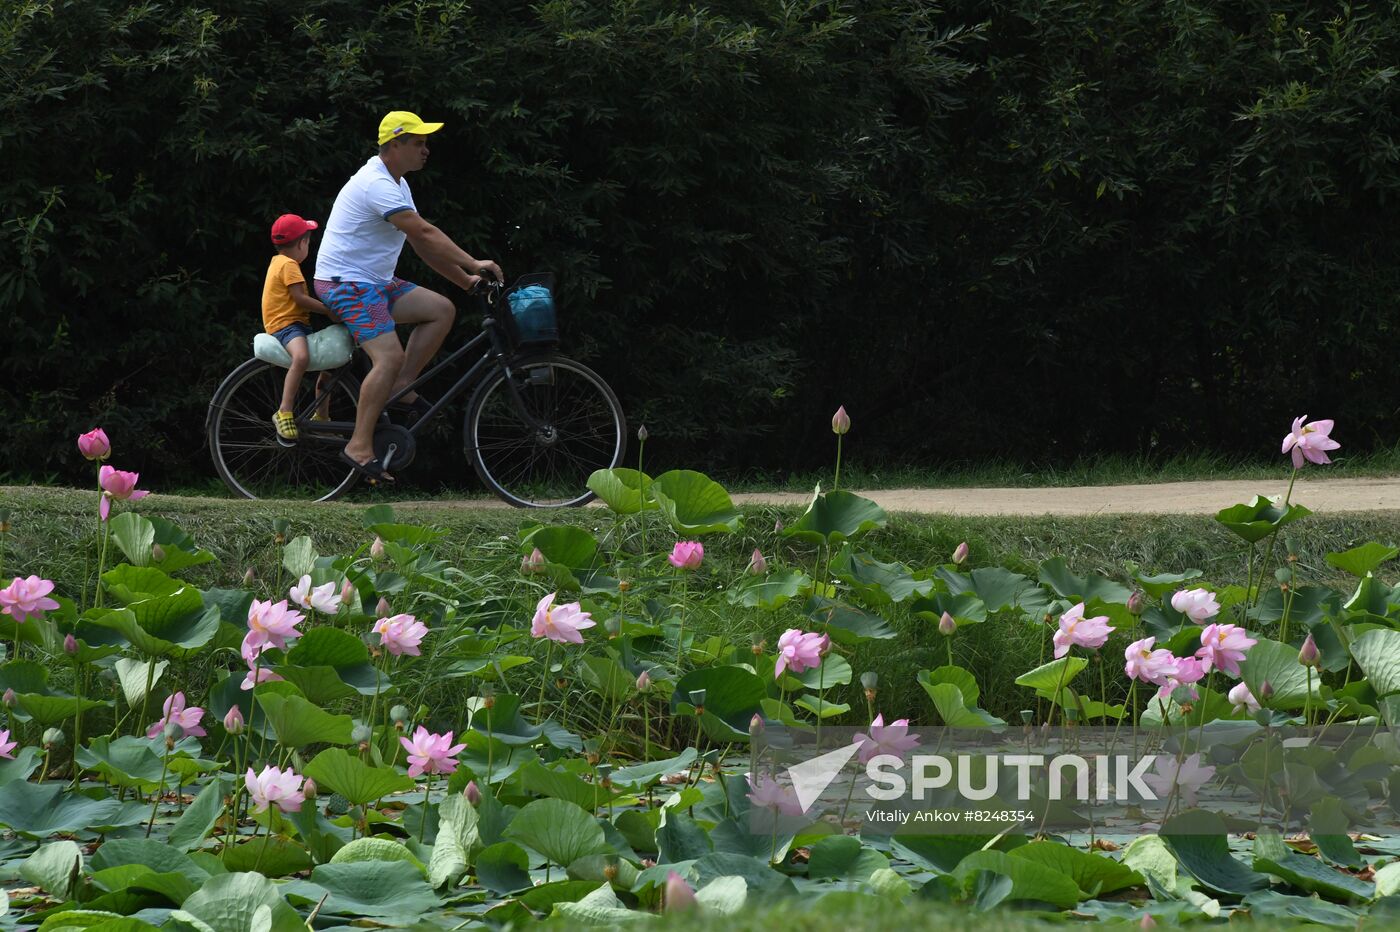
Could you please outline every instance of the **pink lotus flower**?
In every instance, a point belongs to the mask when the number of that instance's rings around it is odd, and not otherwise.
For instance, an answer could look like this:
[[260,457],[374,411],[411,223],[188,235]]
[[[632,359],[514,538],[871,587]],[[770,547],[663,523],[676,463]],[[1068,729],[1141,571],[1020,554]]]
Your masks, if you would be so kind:
[[1168,649],[1153,649],[1155,638],[1149,637],[1131,643],[1125,651],[1125,673],[1129,679],[1135,679],[1160,686],[1165,684],[1167,678],[1177,673],[1177,660]]
[[1331,462],[1325,451],[1338,449],[1341,445],[1329,437],[1330,433],[1334,426],[1334,421],[1330,419],[1315,421],[1304,424],[1306,415],[1295,419],[1290,433],[1284,438],[1281,452],[1288,454],[1291,450],[1292,461],[1295,469],[1301,469],[1306,461],[1316,464],[1327,464]]
[[163,707],[164,716],[148,727],[147,738],[156,738],[164,731],[167,725],[174,724],[181,729],[182,735],[203,737],[207,731],[199,724],[205,709],[198,707],[186,707],[186,698],[183,692],[177,692],[165,700]]
[[1171,604],[1173,609],[1186,615],[1196,624],[1201,624],[1220,613],[1221,607],[1213,593],[1203,588],[1179,591],[1172,595]]
[[139,473],[117,470],[109,465],[103,465],[99,471],[99,485],[103,491],[99,507],[101,521],[107,521],[110,515],[112,500],[138,500],[148,495],[149,491],[136,489],[136,484],[139,480]]
[[238,705],[234,704],[226,714],[223,720],[223,724],[226,731],[230,734],[236,735],[241,733],[244,729],[245,725],[245,721]]
[[30,618],[41,619],[45,611],[58,609],[60,604],[47,596],[54,590],[54,582],[31,575],[26,578],[15,577],[9,586],[0,590],[0,614],[9,614],[17,624],[25,622]]
[[241,690],[246,691],[254,689],[256,685],[266,682],[282,681],[285,679],[268,668],[258,666],[255,660],[250,660],[248,673],[241,684]]
[[452,745],[453,732],[448,731],[445,735],[431,734],[422,726],[418,726],[411,740],[406,737],[400,737],[400,743],[408,752],[408,775],[415,778],[426,772],[430,774],[452,774],[459,765],[455,757],[465,749],[465,744]]
[[1249,637],[1244,629],[1232,624],[1212,624],[1203,629],[1201,637],[1201,648],[1196,652],[1196,656],[1201,659],[1204,669],[1208,672],[1214,667],[1234,676],[1240,676],[1239,662],[1244,660],[1247,650],[1256,644],[1256,640]]
[[919,744],[918,736],[908,734],[908,719],[895,720],[888,726],[884,725],[881,713],[872,722],[868,732],[857,734],[854,743],[861,745],[857,755],[860,763],[866,764],[878,755],[893,755],[903,761],[907,752]]
[[528,575],[543,572],[547,566],[547,560],[541,551],[536,546],[530,554],[523,557],[521,563],[520,569],[522,574]]
[[582,630],[596,625],[588,612],[582,612],[580,602],[569,603],[558,606],[552,606],[557,593],[552,593],[540,599],[532,622],[531,635],[536,638],[546,637],[558,643],[583,644]]
[[256,776],[251,766],[247,771],[245,777],[245,785],[254,804],[255,812],[262,812],[268,809],[270,805],[276,805],[283,813],[298,812],[306,798],[302,790],[302,778],[289,767],[284,771],[274,766],[268,765]]
[[263,602],[252,600],[248,616],[249,633],[244,640],[243,657],[248,660],[254,659],[267,647],[286,649],[287,641],[301,637],[297,627],[304,619],[302,614],[289,608],[286,599],[273,604],[270,600]]
[[750,791],[746,796],[756,807],[769,808],[782,815],[801,816],[804,811],[793,787],[779,783],[773,778],[760,774],[757,778],[752,774],[747,774]]
[[111,455],[111,444],[105,432],[100,428],[96,428],[90,432],[80,435],[77,441],[78,450],[87,460],[101,462]]
[[678,541],[674,546],[672,551],[668,558],[668,562],[676,568],[690,570],[698,569],[703,561],[704,553],[703,543],[690,541]]
[[668,874],[664,884],[663,903],[663,912],[677,912],[691,910],[697,906],[697,900],[691,887],[676,871],[672,870]]
[[1195,657],[1186,657],[1182,658],[1174,658],[1175,672],[1166,676],[1164,681],[1160,683],[1161,687],[1156,694],[1157,698],[1167,698],[1179,688],[1185,687],[1193,700],[1199,698],[1199,694],[1193,685],[1203,679],[1208,671],[1200,660]]
[[849,431],[851,424],[850,418],[843,406],[840,406],[833,416],[831,424],[833,432],[838,435],[844,435]]
[[830,649],[830,640],[826,635],[789,629],[780,636],[775,667],[775,679],[781,677],[785,669],[790,669],[794,673],[800,673],[820,666],[822,656]]
[[1261,707],[1244,682],[1240,682],[1229,691],[1228,698],[1232,704],[1236,713],[1246,710],[1250,713],[1258,712]]
[[0,729],[0,758],[13,759],[15,750],[17,746],[17,742],[11,740],[11,733],[9,729]]
[[1058,659],[1066,655],[1072,646],[1076,645],[1091,649],[1101,648],[1114,628],[1108,626],[1109,616],[1084,617],[1085,604],[1081,602],[1062,614],[1059,623],[1059,630],[1053,635],[1054,657]]
[[328,582],[318,587],[312,588],[310,575],[303,575],[296,586],[289,590],[290,601],[304,610],[320,612],[329,615],[337,614],[340,605],[334,582]]
[[391,617],[378,620],[374,625],[372,630],[381,636],[381,644],[392,655],[398,656],[402,655],[421,656],[419,645],[428,632],[427,627],[409,614],[401,614]]
[[1156,754],[1156,772],[1143,775],[1141,779],[1154,790],[1160,800],[1167,800],[1175,787],[1178,795],[1184,805],[1190,807],[1196,804],[1199,791],[1214,775],[1216,768],[1212,766],[1203,767],[1199,764],[1202,756],[1198,753],[1193,753],[1184,759],[1179,767],[1175,756],[1168,754]]

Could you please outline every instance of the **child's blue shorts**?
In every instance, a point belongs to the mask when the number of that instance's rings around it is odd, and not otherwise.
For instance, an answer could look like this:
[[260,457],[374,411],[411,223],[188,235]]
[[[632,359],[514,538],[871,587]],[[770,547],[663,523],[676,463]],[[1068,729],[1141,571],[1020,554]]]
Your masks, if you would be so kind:
[[293,339],[297,337],[308,337],[313,331],[309,325],[301,322],[295,322],[280,330],[272,334],[284,347]]

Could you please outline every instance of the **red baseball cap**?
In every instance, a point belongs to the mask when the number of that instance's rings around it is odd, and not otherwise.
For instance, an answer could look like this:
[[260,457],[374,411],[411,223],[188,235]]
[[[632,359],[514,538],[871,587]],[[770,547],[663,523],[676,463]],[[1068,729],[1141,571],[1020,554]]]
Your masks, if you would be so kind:
[[277,245],[284,245],[294,242],[319,227],[317,222],[306,220],[298,215],[292,214],[284,214],[275,221],[271,228],[271,241]]

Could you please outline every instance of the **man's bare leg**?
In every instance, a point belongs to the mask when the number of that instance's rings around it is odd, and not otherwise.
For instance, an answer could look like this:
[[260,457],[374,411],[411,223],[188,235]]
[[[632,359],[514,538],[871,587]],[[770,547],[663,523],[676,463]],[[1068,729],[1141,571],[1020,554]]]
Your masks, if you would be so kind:
[[363,464],[374,458],[373,436],[376,424],[383,410],[403,364],[404,350],[397,333],[390,331],[361,344],[361,347],[371,359],[372,368],[361,384],[357,408],[354,433],[344,452],[357,462]]
[[[388,394],[393,395],[416,380],[428,363],[438,352],[451,330],[456,313],[453,303],[445,296],[420,286],[415,288],[394,303],[392,313],[395,323],[415,324],[404,351],[402,365]],[[418,395],[413,392],[400,400],[411,403]]]

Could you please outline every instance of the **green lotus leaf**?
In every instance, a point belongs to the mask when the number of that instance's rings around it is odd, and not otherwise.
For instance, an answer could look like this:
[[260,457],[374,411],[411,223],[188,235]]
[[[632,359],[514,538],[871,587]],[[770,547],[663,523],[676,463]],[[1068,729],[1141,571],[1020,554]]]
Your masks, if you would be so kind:
[[934,686],[945,683],[949,683],[957,687],[965,704],[970,707],[975,706],[980,695],[980,690],[973,673],[961,667],[946,665],[933,670],[920,670],[915,679],[927,690]]
[[896,632],[884,618],[847,604],[812,595],[803,606],[804,613],[813,620],[815,627],[834,641],[844,646],[855,646],[871,640],[888,640],[896,637]]
[[170,916],[176,920],[192,917],[214,932],[251,932],[255,929],[271,932],[304,932],[305,926],[302,920],[283,898],[274,882],[259,873],[244,872],[213,875]]
[[58,900],[66,900],[76,892],[82,879],[83,853],[79,845],[69,839],[43,845],[21,864],[19,870],[20,877],[34,884]]
[[412,790],[416,785],[412,779],[390,768],[373,766],[341,748],[329,748],[319,753],[304,769],[304,775],[314,780],[320,788],[328,788],[344,797],[353,805],[362,805],[392,794]]
[[1215,516],[1218,522],[1244,540],[1252,544],[1276,532],[1287,525],[1311,514],[1310,510],[1299,504],[1290,504],[1285,508],[1275,499],[1257,495],[1248,503],[1238,504],[1222,510]]
[[888,519],[885,511],[875,502],[847,491],[835,491],[822,493],[819,486],[806,511],[796,522],[784,528],[782,535],[834,547],[846,541],[862,536],[870,531],[885,527]]
[[1400,692],[1400,631],[1385,629],[1373,629],[1356,638],[1351,644],[1351,653],[1365,674],[1368,682],[1378,698]]
[[531,888],[533,883],[529,874],[529,858],[523,849],[511,842],[501,842],[485,848],[477,857],[474,866],[478,883],[497,894],[509,894]]
[[188,657],[204,648],[219,633],[221,614],[217,605],[205,607],[198,591],[190,587],[186,591],[193,596],[193,608],[181,614],[175,611],[178,606],[190,604],[192,600],[183,594],[134,603],[121,610],[100,609],[89,611],[84,617],[90,624],[117,632],[139,651],[148,656]]
[[1201,810],[1188,810],[1166,820],[1158,835],[1188,872],[1211,890],[1241,896],[1269,887],[1269,880],[1231,856],[1224,821],[1219,815]]
[[1088,661],[1083,658],[1072,655],[1067,656],[1047,663],[1016,678],[1015,684],[1038,690],[1043,689],[1053,693],[1058,687],[1069,684],[1081,672],[1087,667]]
[[478,828],[479,812],[460,794],[451,794],[440,803],[438,809],[439,825],[427,871],[430,885],[438,889],[456,884],[467,873],[473,852],[481,846]]
[[559,525],[555,526],[536,526],[522,530],[520,537],[520,552],[527,555],[535,549],[539,549],[547,562],[573,570],[582,570],[592,568],[597,560],[598,541],[587,531],[574,525]]
[[[831,651],[822,660],[818,667],[805,670],[799,674],[785,674],[796,679],[807,689],[820,691],[837,686],[847,685],[852,681],[853,671],[846,657]],[[707,708],[709,703],[707,698]]]
[[664,775],[686,770],[692,765],[697,756],[697,750],[688,746],[680,755],[660,761],[643,762],[614,771],[611,778],[614,787],[635,792],[639,792],[656,783]]
[[423,876],[427,877],[427,867],[402,843],[394,839],[375,837],[361,837],[353,840],[338,849],[328,862],[334,864],[368,861],[405,861],[415,866]]
[[1058,595],[1066,599],[1087,602],[1097,598],[1107,603],[1124,604],[1131,595],[1131,591],[1119,583],[1097,576],[1080,577],[1071,573],[1062,557],[1054,557],[1042,563],[1039,569],[1039,577],[1042,584],[1048,586]]
[[254,871],[267,877],[282,878],[308,870],[312,867],[312,859],[304,847],[286,838],[276,835],[264,835],[255,839],[226,847],[219,854],[225,868],[231,872]]
[[881,562],[869,553],[853,551],[847,544],[832,562],[832,574],[846,582],[869,604],[877,606],[903,602],[915,596],[928,596],[935,584],[932,579],[916,579],[903,564]]
[[127,562],[136,567],[148,567],[152,560],[152,546],[155,541],[155,532],[153,524],[147,519],[134,512],[123,512],[110,519],[108,527],[111,539],[127,558]]
[[911,612],[917,616],[938,625],[945,612],[954,618],[958,626],[985,622],[988,616],[987,608],[978,596],[970,592],[955,595],[948,593],[937,592],[925,598],[916,599],[910,606]]
[[767,690],[765,683],[755,674],[740,666],[724,666],[698,669],[688,673],[678,681],[671,697],[670,703],[673,714],[695,714],[696,710],[690,702],[690,693],[705,689],[704,713],[700,718],[701,727],[716,741],[746,740],[749,733],[749,723],[753,715],[759,711]]
[[790,568],[759,577],[755,576],[746,577],[727,592],[726,599],[730,604],[773,610],[790,600],[809,592],[812,584],[811,578],[799,570]]
[[[1308,694],[1308,669],[1298,663],[1299,649],[1260,637],[1256,644],[1247,651],[1245,658],[1240,664],[1241,679],[1247,684],[1252,695],[1259,696],[1263,682],[1267,679],[1273,690],[1273,697],[1266,702],[1269,708],[1286,709],[1302,707]],[[1320,677],[1314,673],[1312,677],[1313,703],[1317,702],[1321,684]]]
[[283,695],[260,686],[256,691],[256,701],[262,709],[279,742],[286,748],[297,749],[313,744],[323,743],[344,745],[350,744],[353,721],[349,715],[332,715],[299,695]]
[[136,824],[148,813],[149,807],[133,804],[126,805],[112,798],[94,799],[75,793],[69,793],[64,783],[35,784],[15,781],[0,787],[0,823],[23,835],[40,838],[59,833],[86,830],[101,830]]
[[644,494],[652,482],[652,477],[633,469],[623,468],[600,469],[591,474],[586,486],[616,514],[623,515],[637,514],[644,508],[655,511],[657,504]]
[[1009,878],[1013,887],[1005,895],[1008,900],[1042,902],[1066,909],[1076,906],[1083,897],[1076,883],[1069,877],[1049,867],[999,851],[985,850],[969,854],[958,865],[954,872],[956,879],[965,880],[975,871],[987,871]]
[[511,821],[503,836],[539,853],[554,863],[566,867],[584,856],[611,851],[602,827],[594,817],[574,803],[556,799],[541,799],[527,804]]
[[1010,851],[1011,858],[1022,858],[1034,862],[1071,878],[1087,897],[1097,897],[1129,887],[1143,885],[1143,878],[1129,867],[1104,856],[1080,851],[1065,844],[1051,841],[1035,841]]
[[727,490],[704,474],[693,470],[671,470],[655,478],[650,487],[653,498],[671,526],[678,533],[684,535],[737,532],[743,526],[743,518],[734,506]]
[[862,882],[869,879],[876,870],[889,868],[889,860],[879,852],[863,845],[857,837],[844,835],[831,835],[820,840],[811,847],[808,866],[808,878],[815,880],[839,880],[849,882]]
[[519,711],[521,697],[502,693],[496,696],[492,707],[478,710],[472,717],[471,728],[509,746],[517,747],[535,744],[544,734],[544,729],[528,723]]

